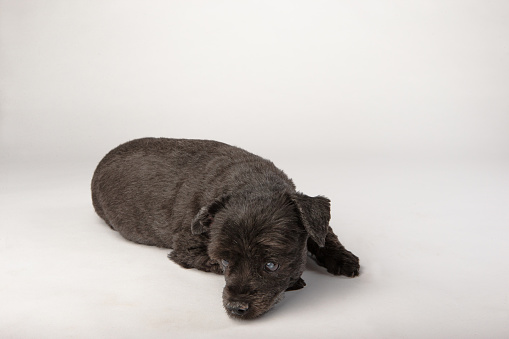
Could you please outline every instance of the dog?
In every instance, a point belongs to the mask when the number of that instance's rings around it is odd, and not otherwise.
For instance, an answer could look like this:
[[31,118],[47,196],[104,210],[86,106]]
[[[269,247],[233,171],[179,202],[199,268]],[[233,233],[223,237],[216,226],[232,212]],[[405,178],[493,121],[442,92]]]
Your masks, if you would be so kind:
[[93,205],[97,214],[114,230],[118,231],[123,237],[136,243],[172,249],[168,257],[180,266],[224,275],[226,283],[223,292],[223,306],[230,317],[244,319],[252,319],[264,314],[283,298],[284,292],[301,289],[306,285],[301,276],[305,268],[308,253],[332,275],[359,276],[359,259],[343,247],[330,226],[330,200],[322,196],[311,197],[297,191],[293,181],[270,161],[239,148],[215,141],[159,138],[143,138],[127,142],[110,151],[98,164],[91,183]]

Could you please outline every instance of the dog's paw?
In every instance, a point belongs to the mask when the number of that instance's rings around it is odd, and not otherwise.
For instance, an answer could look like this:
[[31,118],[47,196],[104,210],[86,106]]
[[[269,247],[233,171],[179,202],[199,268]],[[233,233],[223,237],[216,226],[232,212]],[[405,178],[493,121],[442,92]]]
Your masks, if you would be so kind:
[[168,259],[169,259],[173,261],[182,267],[188,269],[193,268],[193,266],[191,265],[182,258],[179,254],[179,252],[174,250],[175,251],[173,251],[167,255]]
[[224,274],[223,267],[216,262],[215,260],[209,259],[208,259],[203,266],[204,267],[203,270],[207,272],[210,272],[218,274]]
[[190,255],[190,252],[181,252],[174,249],[169,255],[168,253],[168,258],[178,264],[182,267],[187,269],[194,268],[207,272],[212,272],[218,274],[223,274],[223,270],[221,266],[216,261],[211,259],[205,255]]
[[299,278],[298,280],[286,289],[286,291],[292,291],[296,290],[301,289],[306,286],[306,284],[302,278]]
[[322,264],[326,268],[328,272],[334,275],[342,275],[350,277],[354,277],[359,275],[360,266],[359,263],[359,258],[347,250],[332,255],[321,258]]

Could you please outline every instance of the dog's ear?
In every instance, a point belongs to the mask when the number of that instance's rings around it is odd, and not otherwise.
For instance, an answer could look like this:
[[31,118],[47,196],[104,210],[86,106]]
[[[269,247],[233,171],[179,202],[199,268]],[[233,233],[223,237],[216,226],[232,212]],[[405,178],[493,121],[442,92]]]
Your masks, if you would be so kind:
[[216,200],[207,206],[202,207],[195,217],[193,218],[191,226],[191,232],[196,235],[201,234],[205,232],[207,227],[213,222],[215,214],[224,207],[227,202],[229,198],[226,196],[224,196]]
[[303,225],[311,238],[313,240],[317,243],[319,247],[323,247],[325,244],[325,239],[328,229],[330,218],[330,200],[322,196],[310,197],[301,193],[292,194],[292,199],[298,208]]

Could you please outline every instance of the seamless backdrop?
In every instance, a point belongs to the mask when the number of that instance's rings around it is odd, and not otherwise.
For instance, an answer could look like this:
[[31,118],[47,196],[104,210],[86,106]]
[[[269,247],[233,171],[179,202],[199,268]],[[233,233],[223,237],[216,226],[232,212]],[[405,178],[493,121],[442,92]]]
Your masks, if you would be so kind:
[[[241,336],[249,337],[452,338],[503,338],[509,335],[508,249],[509,229],[509,4],[505,1],[160,1],[0,0],[0,295],[0,337],[80,338],[99,337],[137,338]],[[228,319],[221,306],[222,277],[177,267],[166,259],[167,250],[136,245],[123,240],[96,217],[91,206],[89,184],[95,165],[108,150],[127,140],[147,136],[213,139],[239,146],[272,160],[293,178],[298,188],[309,195],[323,194],[332,199],[332,225],[346,246],[361,258],[362,272],[356,280],[329,276],[310,261],[304,277],[309,286],[292,293],[272,311],[254,322],[239,322]]]

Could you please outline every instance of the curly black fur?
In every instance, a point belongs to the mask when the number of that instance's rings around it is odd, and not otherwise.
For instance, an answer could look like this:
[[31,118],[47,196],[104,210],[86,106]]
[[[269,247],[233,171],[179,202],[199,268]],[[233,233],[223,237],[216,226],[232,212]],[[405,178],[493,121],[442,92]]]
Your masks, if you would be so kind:
[[359,275],[359,262],[357,257],[343,247],[329,226],[330,214],[330,201],[324,197],[310,197],[296,191],[293,182],[271,162],[238,148],[214,141],[156,138],[143,138],[122,144],[108,153],[97,166],[92,181],[92,200],[96,212],[111,227],[127,239],[138,243],[173,249],[169,256],[171,260],[186,268],[193,268],[225,275],[226,283],[223,293],[224,306],[230,316],[246,319],[256,317],[267,311],[282,298],[285,291],[300,289],[306,285],[300,277],[304,269],[308,250],[331,274],[353,276]]

